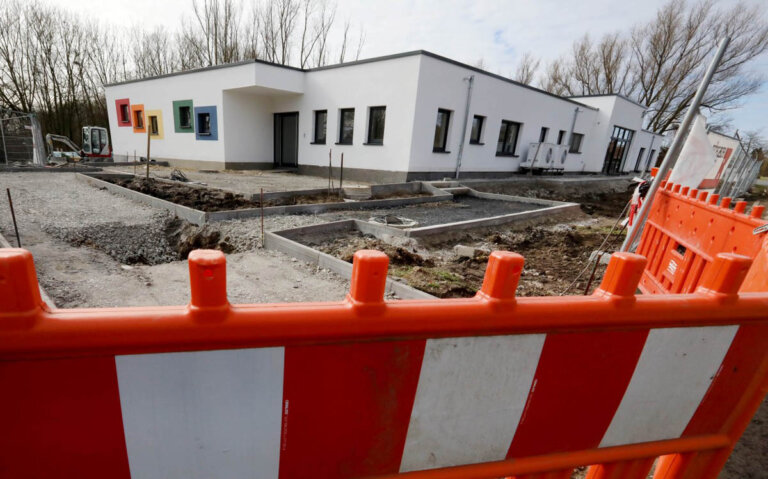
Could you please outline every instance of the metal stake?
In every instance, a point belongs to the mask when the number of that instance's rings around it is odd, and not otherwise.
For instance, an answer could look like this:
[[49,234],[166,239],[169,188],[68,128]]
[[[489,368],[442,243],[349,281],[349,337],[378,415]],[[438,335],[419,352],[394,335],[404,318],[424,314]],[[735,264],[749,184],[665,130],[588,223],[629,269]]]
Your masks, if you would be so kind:
[[261,235],[262,247],[264,247],[264,195],[263,188],[260,188],[260,199],[261,221]]
[[6,187],[8,200],[15,232],[18,247],[21,248],[21,246],[18,228],[14,210],[11,196],[10,189]]
[[665,178],[667,173],[676,160],[682,148],[691,125],[697,113],[707,89],[730,41],[730,37],[725,37],[721,42],[698,89],[669,149],[647,194],[638,214],[638,220],[629,231],[619,251],[629,251],[643,227],[660,184]]
[[340,173],[340,178],[339,197],[342,198],[343,196],[342,190],[343,176],[343,171],[344,157],[344,153],[341,154]]

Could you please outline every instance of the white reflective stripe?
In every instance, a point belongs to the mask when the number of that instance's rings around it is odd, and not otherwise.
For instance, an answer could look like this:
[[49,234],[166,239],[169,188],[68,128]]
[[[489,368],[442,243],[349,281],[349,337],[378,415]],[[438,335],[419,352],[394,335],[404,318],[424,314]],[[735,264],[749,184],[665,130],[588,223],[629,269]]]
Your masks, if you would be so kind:
[[278,477],[284,361],[284,348],[253,349],[118,356],[116,361],[123,421],[131,475],[134,479],[173,478],[219,479],[255,477],[273,479]]
[[716,374],[739,326],[708,327],[656,329],[650,332],[630,383],[606,433],[601,442],[600,447],[676,438],[680,436],[698,407]]
[[543,346],[545,334],[530,335],[436,339],[427,341],[420,377],[400,468],[401,472],[503,459],[506,455],[523,411]]

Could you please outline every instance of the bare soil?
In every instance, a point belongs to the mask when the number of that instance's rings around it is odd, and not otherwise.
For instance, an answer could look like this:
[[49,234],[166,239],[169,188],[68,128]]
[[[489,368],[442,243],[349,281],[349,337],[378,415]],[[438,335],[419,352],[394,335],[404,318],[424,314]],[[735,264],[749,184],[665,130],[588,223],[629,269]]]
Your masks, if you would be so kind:
[[196,187],[192,187],[182,183],[174,184],[136,177],[131,179],[124,179],[106,180],[123,187],[184,206],[207,212],[222,211],[251,208],[258,208],[259,204],[246,199],[243,195],[215,189]]
[[477,190],[486,192],[530,197],[560,201],[575,202],[580,204],[582,211],[590,215],[603,216],[615,218],[620,215],[629,201],[636,185],[630,182],[626,188],[621,188],[617,191],[608,190],[600,191],[593,191],[586,188],[579,190],[569,189],[565,190],[549,188],[534,184],[507,184],[471,186]]
[[[571,284],[589,262],[590,254],[600,246],[612,223],[605,219],[547,226],[520,226],[472,231],[435,239],[409,240],[393,240],[393,244],[365,235],[357,233],[331,238],[307,238],[303,240],[309,245],[350,263],[355,251],[362,249],[374,249],[384,252],[390,259],[390,275],[403,279],[411,286],[441,298],[472,297],[481,287],[489,254],[495,250],[519,252],[527,261],[518,290],[519,296],[543,296],[560,295],[568,290],[568,294],[584,294],[592,272],[589,268],[575,283]],[[458,244],[475,248],[473,257],[458,256],[452,249]],[[589,292],[598,285],[605,268],[602,264],[596,270]]]

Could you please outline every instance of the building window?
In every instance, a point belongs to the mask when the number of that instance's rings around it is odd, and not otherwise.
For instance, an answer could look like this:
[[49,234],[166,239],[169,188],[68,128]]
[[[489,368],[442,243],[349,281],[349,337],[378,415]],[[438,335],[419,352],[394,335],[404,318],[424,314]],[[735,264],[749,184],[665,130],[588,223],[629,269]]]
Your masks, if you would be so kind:
[[565,138],[566,131],[564,130],[560,130],[558,134],[557,144],[560,145],[562,145]]
[[434,139],[433,144],[433,152],[446,152],[447,140],[450,121],[451,111],[443,109],[438,109]]
[[176,133],[194,133],[195,131],[194,123],[193,104],[192,100],[179,100],[173,101],[174,121],[174,128]]
[[183,106],[179,108],[179,119],[180,127],[186,129],[190,129],[192,125],[191,124],[191,108],[188,106]]
[[369,115],[368,136],[367,144],[378,145],[383,144],[384,131],[385,127],[385,119],[386,107],[382,106],[377,107],[370,107]]
[[571,138],[569,149],[569,153],[581,153],[584,134],[572,133]]
[[327,110],[318,110],[314,112],[314,144],[326,144],[327,119]]
[[643,160],[646,149],[647,148],[641,147],[639,152],[638,155],[634,169],[635,172],[640,172],[641,165]]
[[211,120],[210,113],[206,112],[202,112],[198,114],[197,122],[198,126],[198,135],[205,136],[211,136]]
[[541,143],[547,142],[546,141],[548,134],[549,128],[545,127],[542,127],[540,132],[540,136],[539,141]]
[[159,133],[158,119],[157,116],[149,116],[150,135],[155,136],[157,136]]
[[128,98],[115,100],[118,126],[123,127],[128,127],[132,126],[132,117],[130,101]]
[[195,136],[197,141],[218,141],[217,106],[197,106],[193,108],[193,117]]
[[339,139],[338,144],[345,144],[350,145],[353,143],[354,121],[354,108],[349,109],[340,109],[340,116]]
[[485,116],[475,115],[473,119],[470,138],[470,144],[481,144]]
[[144,128],[143,115],[143,110],[138,110],[138,109],[134,111],[134,127],[137,129],[142,129]]
[[502,120],[497,146],[497,156],[516,156],[516,147],[521,124],[512,121]]

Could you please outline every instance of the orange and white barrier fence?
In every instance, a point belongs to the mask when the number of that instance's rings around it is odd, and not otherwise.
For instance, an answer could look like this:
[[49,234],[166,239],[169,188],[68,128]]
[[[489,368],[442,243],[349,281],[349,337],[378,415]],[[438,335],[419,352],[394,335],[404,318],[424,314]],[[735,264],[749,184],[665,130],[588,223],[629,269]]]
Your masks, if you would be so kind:
[[232,306],[227,302],[225,260],[220,252],[197,251],[190,254],[191,302],[183,307],[48,310],[41,302],[31,254],[21,249],[7,249],[0,254],[0,477],[51,478],[342,478],[403,476],[417,478],[568,478],[575,467],[591,464],[590,479],[645,478],[656,457],[668,454],[656,478],[715,478],[766,392],[768,374],[768,293],[737,293],[752,260],[732,254],[718,256],[695,293],[684,295],[634,295],[646,262],[640,255],[615,253],[599,289],[591,296],[534,298],[514,297],[524,259],[515,253],[492,253],[481,292],[472,299],[383,301],[388,261],[382,252],[357,252],[349,296],[342,302]]
[[647,257],[648,265],[638,287],[645,293],[691,293],[698,287],[706,269],[711,265],[718,253],[724,252],[740,254],[754,259],[754,265],[744,285],[744,291],[768,291],[768,232],[753,234],[756,229],[767,223],[760,219],[764,211],[764,206],[755,205],[748,215],[744,214],[747,203],[739,200],[731,210],[731,198],[721,198],[717,195],[663,182],[654,200],[636,253]]

